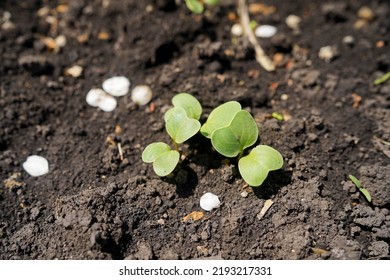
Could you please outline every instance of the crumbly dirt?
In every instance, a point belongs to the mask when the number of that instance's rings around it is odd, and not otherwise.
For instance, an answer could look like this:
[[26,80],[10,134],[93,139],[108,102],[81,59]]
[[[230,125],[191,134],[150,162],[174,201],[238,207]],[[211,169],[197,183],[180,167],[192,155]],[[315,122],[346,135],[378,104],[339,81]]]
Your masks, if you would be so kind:
[[[260,24],[273,24],[279,32],[272,39],[261,39],[261,44],[277,65],[276,72],[265,72],[255,60],[253,48],[242,38],[233,38],[229,29],[237,21],[235,1],[224,1],[204,15],[192,15],[181,1],[167,0],[132,1],[128,0],[86,1],[6,0],[0,3],[0,258],[5,259],[380,259],[389,258],[390,232],[390,81],[375,86],[373,81],[390,70],[389,36],[390,32],[390,6],[387,0],[297,1],[261,1],[275,8],[271,14],[257,13],[250,16]],[[211,149],[209,140],[197,136],[180,147],[186,156],[172,176],[161,178],[155,175],[151,165],[141,162],[141,152],[152,141],[170,141],[164,130],[163,115],[177,92],[189,92],[199,99],[204,109],[203,122],[212,108],[231,100],[237,100],[255,117],[260,133],[260,142],[279,149],[285,160],[284,168],[271,174],[260,188],[248,188],[237,172],[236,162],[226,160]],[[135,107],[129,95],[117,98],[118,106],[111,114],[89,106],[85,100],[87,91],[113,75],[123,75],[131,79],[131,88],[139,84],[148,84],[154,91],[151,106]],[[222,205],[198,220],[182,220],[189,213],[200,210],[199,199],[205,191],[219,195]],[[21,165],[32,153],[44,156],[50,163],[50,173],[40,177],[30,177]],[[373,196],[370,204],[348,178],[349,173],[355,175]],[[292,31],[284,21],[291,13],[301,18],[300,31]],[[326,60],[318,56],[323,46],[332,46],[333,57]],[[76,64],[84,69],[80,77],[71,77],[66,70]],[[268,199],[274,203],[262,218],[257,216]],[[274,112],[280,112],[286,120],[279,121],[269,116]],[[62,46],[52,39],[66,37],[66,44]],[[368,7],[372,14],[358,12],[364,6]],[[352,36],[353,41],[345,41],[345,36]]]

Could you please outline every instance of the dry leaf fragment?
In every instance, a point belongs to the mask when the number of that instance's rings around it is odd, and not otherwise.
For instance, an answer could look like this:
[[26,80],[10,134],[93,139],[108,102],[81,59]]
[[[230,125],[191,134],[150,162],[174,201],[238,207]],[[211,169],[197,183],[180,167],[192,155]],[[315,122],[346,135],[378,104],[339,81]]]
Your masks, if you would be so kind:
[[106,40],[110,39],[110,34],[108,32],[102,31],[98,33],[98,39],[101,40],[105,41]]
[[259,220],[263,218],[266,213],[273,204],[274,203],[271,199],[267,199],[269,200],[266,200],[263,206],[263,207],[260,212],[257,216],[257,217]]
[[362,100],[362,97],[359,95],[355,93],[352,93],[353,103],[353,108],[357,109],[359,107]]
[[325,257],[330,255],[330,252],[326,250],[319,248],[311,248],[311,251],[315,254],[322,256],[320,257]]
[[18,180],[21,175],[21,173],[17,172],[18,173],[13,173],[9,178],[3,181],[5,187],[11,190],[21,187],[24,185],[24,182],[22,182],[18,181]]
[[264,4],[258,3],[253,3],[249,5],[248,9],[251,14],[262,14],[266,16],[267,16],[276,12],[276,7],[274,6],[269,6]]
[[204,217],[205,213],[202,211],[194,211],[192,212],[184,217],[183,217],[182,221],[185,222],[190,221],[188,220],[195,221],[199,220]]

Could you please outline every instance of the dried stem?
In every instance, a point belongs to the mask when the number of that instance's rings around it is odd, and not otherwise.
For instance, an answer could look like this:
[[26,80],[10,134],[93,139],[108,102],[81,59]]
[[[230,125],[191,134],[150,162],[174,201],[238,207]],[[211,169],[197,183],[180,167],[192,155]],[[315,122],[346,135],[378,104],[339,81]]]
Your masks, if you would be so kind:
[[253,46],[255,50],[256,56],[256,61],[267,71],[274,71],[275,67],[272,62],[270,58],[266,55],[264,51],[258,42],[250,26],[250,22],[248,9],[247,5],[246,0],[238,0],[238,12],[240,19],[242,27],[243,27],[244,33],[247,37],[249,41]]

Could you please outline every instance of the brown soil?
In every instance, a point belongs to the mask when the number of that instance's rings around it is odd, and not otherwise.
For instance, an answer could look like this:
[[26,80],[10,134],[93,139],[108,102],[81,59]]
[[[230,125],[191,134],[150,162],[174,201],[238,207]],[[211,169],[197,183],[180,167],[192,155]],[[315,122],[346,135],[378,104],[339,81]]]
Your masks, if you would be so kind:
[[[258,23],[275,25],[279,31],[274,38],[260,40],[266,51],[279,64],[275,72],[267,73],[255,61],[253,48],[241,38],[232,38],[230,31],[236,10],[235,1],[225,1],[202,16],[194,16],[183,4],[177,5],[174,0],[122,1],[88,1],[6,0],[0,2],[0,211],[0,259],[179,259],[210,258],[235,259],[388,259],[390,239],[390,147],[381,140],[390,141],[390,81],[374,86],[374,80],[390,70],[389,36],[390,6],[387,0],[299,1],[262,1],[276,8],[274,13],[250,15]],[[161,179],[153,173],[152,166],[141,161],[141,152],[152,141],[170,141],[164,130],[163,113],[177,92],[190,92],[199,99],[206,115],[213,108],[227,101],[236,100],[252,113],[259,125],[261,143],[273,146],[281,152],[285,160],[284,169],[272,173],[262,187],[248,189],[237,173],[235,161],[227,162],[212,150],[208,141],[198,136],[181,147],[188,155],[173,176]],[[131,80],[131,88],[138,84],[148,84],[153,88],[153,107],[134,107],[129,95],[118,98],[118,107],[110,114],[91,107],[85,101],[86,94],[91,87],[101,87],[102,80],[115,75],[124,75]],[[183,222],[183,217],[194,211],[200,211],[199,199],[204,192],[216,193],[222,201],[221,207],[208,213],[200,220]],[[50,163],[50,173],[40,177],[30,177],[21,165],[32,153],[44,156]],[[347,178],[350,173],[360,179],[373,198],[370,204]],[[285,19],[290,13],[301,17],[301,33],[295,33],[285,25]],[[334,46],[336,55],[330,62],[318,57],[320,47]],[[80,77],[65,76],[65,69],[78,64],[84,69]],[[66,45],[61,48],[43,39],[65,35]],[[369,7],[375,16],[359,20],[358,11],[363,6]],[[260,220],[257,216],[268,198],[275,203]],[[269,117],[272,112],[281,112],[287,119],[281,122]],[[355,41],[347,45],[342,39],[349,34]],[[244,189],[249,193],[248,197],[240,196]],[[118,143],[124,155],[121,160]]]

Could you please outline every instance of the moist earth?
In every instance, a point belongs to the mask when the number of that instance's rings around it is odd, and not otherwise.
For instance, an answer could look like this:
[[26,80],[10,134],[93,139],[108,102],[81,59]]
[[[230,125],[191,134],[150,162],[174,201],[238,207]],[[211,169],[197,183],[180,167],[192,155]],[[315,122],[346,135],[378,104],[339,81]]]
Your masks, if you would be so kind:
[[[374,80],[390,71],[390,6],[387,0],[299,1],[262,1],[254,12],[256,1],[249,1],[252,19],[259,24],[270,24],[279,28],[276,36],[258,40],[277,67],[275,72],[267,72],[256,62],[254,49],[245,38],[231,35],[231,26],[238,21],[236,1],[223,1],[202,15],[193,15],[181,1],[165,0],[133,1],[129,0],[79,1],[0,1],[0,259],[358,259],[389,259],[390,229],[390,80],[374,86]],[[226,160],[213,150],[208,140],[198,135],[180,147],[185,157],[171,176],[160,178],[141,159],[142,150],[153,141],[170,142],[164,128],[163,116],[175,93],[188,92],[198,98],[204,108],[202,123],[212,109],[227,101],[236,100],[254,116],[259,128],[260,143],[274,147],[283,155],[285,162],[283,169],[271,173],[263,185],[257,188],[248,187],[238,173],[235,159]],[[129,95],[117,98],[118,106],[113,112],[104,112],[87,104],[85,98],[90,88],[100,88],[103,80],[116,75],[129,77],[132,86],[145,83],[153,89],[153,99],[148,106],[134,106]],[[23,161],[31,154],[41,155],[49,161],[50,173],[39,177],[31,177],[22,168]],[[222,204],[199,219],[184,218],[195,211],[202,211],[198,200],[207,191],[219,196]],[[348,178],[349,173],[357,177],[373,197],[370,203]],[[300,17],[299,29],[288,28],[285,20],[290,14]],[[81,75],[68,71],[74,64],[83,67]],[[263,216],[258,214],[271,199],[273,204]],[[271,116],[276,111],[285,118],[281,121]],[[324,57],[319,51],[325,46],[330,52]]]

